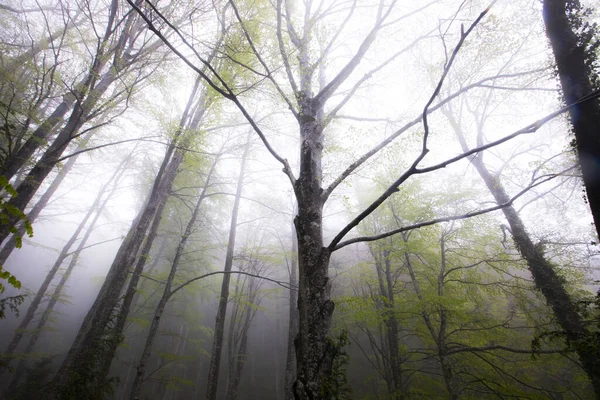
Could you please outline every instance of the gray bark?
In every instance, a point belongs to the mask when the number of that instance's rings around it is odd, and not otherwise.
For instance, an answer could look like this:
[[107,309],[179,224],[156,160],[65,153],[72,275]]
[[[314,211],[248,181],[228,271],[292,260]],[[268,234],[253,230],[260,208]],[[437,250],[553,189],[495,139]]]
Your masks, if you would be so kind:
[[156,308],[153,316],[144,348],[136,369],[136,373],[129,398],[133,400],[139,399],[141,388],[144,381],[145,368],[152,351],[153,346],[163,312],[167,303],[171,296],[171,287],[179,266],[180,261],[185,249],[188,239],[192,233],[196,223],[199,214],[200,208],[210,186],[213,173],[218,161],[218,156],[214,161],[208,173],[203,190],[197,201],[191,217],[179,242],[171,268],[169,275],[165,283],[163,293]]
[[[558,275],[553,264],[546,257],[541,247],[535,245],[517,211],[512,204],[501,209],[509,225],[512,236],[517,249],[525,260],[531,273],[536,287],[542,294],[548,303],[567,338],[576,351],[581,361],[583,368],[592,382],[596,396],[600,399],[600,359],[586,346],[581,346],[590,336],[585,322],[580,315],[575,304],[567,291],[563,278]],[[483,162],[482,155],[480,154],[470,159],[490,192],[498,204],[509,204],[510,199],[498,177],[491,174]],[[469,149],[460,125],[449,115],[449,120],[464,151]]]
[[[56,304],[60,298],[65,285],[78,262],[79,257],[86,245],[103,211],[117,189],[122,176],[126,169],[126,165],[131,159],[132,153],[127,158],[122,161],[106,184],[100,189],[94,202],[77,228],[62,250],[42,286],[38,291],[23,320],[9,347],[14,351],[27,327],[33,318],[35,312],[38,307],[42,297],[48,289],[48,285],[53,278],[64,261],[71,256],[69,264],[49,299],[48,305],[42,314],[25,350],[25,354],[31,354]],[[7,391],[10,393],[14,392],[25,368],[26,361],[22,358],[15,371],[14,376]],[[94,217],[90,223],[85,234],[74,252],[70,253],[69,251],[90,218],[95,212]]]
[[209,400],[215,400],[217,395],[221,353],[223,345],[225,320],[229,295],[230,272],[232,268],[236,236],[238,211],[242,193],[246,160],[251,146],[250,135],[243,152],[240,170],[237,183],[236,194],[233,207],[230,225],[229,236],[224,267],[225,275],[224,273],[223,278],[215,324],[214,334],[211,357],[208,373],[206,399]]
[[[83,379],[82,386],[94,392],[97,382],[91,382],[98,377],[100,370],[104,373],[106,365],[101,349],[113,348],[113,344],[104,340],[106,331],[109,327],[115,311],[131,265],[134,265],[137,255],[151,223],[154,219],[160,204],[169,193],[182,157],[181,153],[173,154],[178,140],[189,118],[191,108],[198,86],[197,81],[173,142],[168,148],[146,203],[133,223],[126,238],[121,245],[117,253],[106,278],[94,303],[88,312],[66,358],[61,366],[54,379],[54,385],[60,388],[66,388],[73,382]],[[112,335],[112,340],[119,339]]]

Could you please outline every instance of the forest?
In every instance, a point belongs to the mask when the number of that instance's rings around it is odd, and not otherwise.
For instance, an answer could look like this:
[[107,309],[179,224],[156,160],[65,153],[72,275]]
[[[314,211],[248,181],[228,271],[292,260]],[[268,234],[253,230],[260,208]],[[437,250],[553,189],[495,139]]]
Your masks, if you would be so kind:
[[1,0],[0,13],[0,400],[176,400],[191,399],[224,400],[600,399],[600,35],[597,2],[569,0]]

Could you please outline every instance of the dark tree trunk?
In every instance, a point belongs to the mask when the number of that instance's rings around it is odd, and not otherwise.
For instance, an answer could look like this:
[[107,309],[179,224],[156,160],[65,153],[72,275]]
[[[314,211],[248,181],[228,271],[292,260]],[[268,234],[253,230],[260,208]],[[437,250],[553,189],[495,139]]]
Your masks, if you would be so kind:
[[297,279],[298,258],[297,239],[295,229],[296,228],[292,227],[292,250],[290,266],[290,278],[289,303],[289,321],[288,328],[287,351],[285,375],[284,382],[285,400],[293,400],[294,396],[292,387],[295,379],[296,371],[296,362],[294,348],[294,340],[298,332],[298,315],[297,302],[298,292],[296,288],[298,284]]
[[[50,173],[59,160],[65,150],[78,131],[89,118],[91,112],[107,89],[118,78],[113,69],[105,74],[100,82],[82,103],[77,102],[68,122],[62,129],[52,144],[45,152],[41,158],[31,170],[25,179],[17,188],[18,196],[12,198],[8,203],[12,206],[23,211],[41,185],[43,181]],[[10,233],[10,228],[18,222],[19,217],[10,215],[8,224],[4,224],[0,225],[0,242],[5,240]]]
[[[543,0],[543,12],[546,31],[553,51],[565,101],[567,105],[575,104],[594,90],[590,81],[590,71],[586,65],[587,59],[585,44],[582,45],[567,16],[567,7],[574,8],[579,7],[579,0]],[[573,106],[569,110],[582,172],[588,200],[593,216],[597,233],[600,238],[600,127],[600,105],[597,99],[592,99]]]
[[242,193],[246,161],[251,145],[250,136],[249,134],[247,140],[242,157],[241,165],[237,183],[236,194],[231,218],[229,236],[224,267],[224,272],[216,318],[211,358],[208,371],[206,400],[216,400],[220,366],[220,361],[223,345],[225,320],[229,295],[230,273],[232,269],[236,235],[238,211]]
[[173,156],[176,144],[189,117],[191,107],[199,84],[197,80],[173,143],[168,148],[152,188],[148,200],[133,223],[127,236],[121,245],[117,253],[106,278],[94,303],[86,316],[71,348],[53,381],[54,386],[59,390],[69,390],[69,387],[79,385],[73,382],[80,382],[81,389],[86,388],[95,393],[98,383],[97,379],[101,379],[100,372],[105,370],[106,364],[102,353],[114,347],[112,341],[118,340],[114,331],[108,332],[109,340],[106,340],[107,331],[114,327],[115,312],[131,266],[134,265],[139,250],[146,236],[147,231],[156,214],[160,204],[169,193],[182,157],[179,151]]
[[[80,154],[76,154],[68,159],[44,193],[29,212],[27,214],[27,218],[30,223],[33,224],[41,212],[47,205],[54,194],[58,189],[72,168]],[[11,235],[2,248],[0,252],[0,265],[4,265],[10,255],[15,248],[16,242],[16,235]],[[83,150],[85,147],[88,139],[92,136],[93,132],[91,131],[85,136],[80,144],[75,151]],[[24,224],[21,224],[18,228],[18,236],[22,237],[26,232]]]

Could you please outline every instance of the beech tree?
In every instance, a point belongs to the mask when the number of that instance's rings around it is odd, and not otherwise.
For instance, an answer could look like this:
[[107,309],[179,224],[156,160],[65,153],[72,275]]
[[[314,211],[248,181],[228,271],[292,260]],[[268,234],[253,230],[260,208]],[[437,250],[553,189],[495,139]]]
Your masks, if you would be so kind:
[[[430,113],[469,88],[465,88],[442,99],[438,99],[446,78],[460,54],[461,49],[490,11],[492,5],[480,7],[480,13],[470,17],[470,23],[457,27],[444,28],[460,31],[453,45],[446,44],[447,38],[443,36],[446,51],[444,64],[428,97],[423,103],[423,111],[415,120],[397,129],[384,140],[354,160],[326,185],[323,174],[324,146],[331,123],[367,80],[393,62],[403,51],[398,51],[364,72],[362,79],[356,76],[360,64],[375,46],[378,33],[396,28],[399,22],[414,14],[402,15],[393,0],[390,4],[380,2],[368,6],[361,4],[364,18],[370,17],[370,27],[342,64],[338,61],[333,72],[327,73],[326,65],[338,39],[347,32],[348,24],[357,9],[357,3],[353,2],[344,8],[327,7],[307,2],[303,6],[280,0],[273,4],[247,10],[235,1],[228,2],[233,17],[246,42],[246,52],[254,56],[253,60],[238,59],[235,54],[225,53],[232,61],[246,66],[275,90],[287,107],[295,120],[299,134],[300,157],[297,175],[288,161],[273,146],[266,131],[252,117],[246,106],[243,94],[196,51],[195,56],[187,57],[164,36],[174,31],[177,36],[176,42],[195,51],[188,33],[181,31],[157,10],[152,2],[146,2],[145,11],[129,0],[130,5],[141,14],[151,30],[155,33],[192,68],[196,71],[211,88],[236,106],[263,142],[267,150],[280,165],[291,184],[298,204],[298,212],[294,221],[298,237],[299,281],[298,305],[299,313],[299,331],[295,343],[298,369],[294,389],[296,399],[330,398],[336,395],[330,385],[334,361],[339,350],[329,338],[334,304],[330,297],[330,286],[328,270],[331,254],[351,244],[376,240],[439,222],[470,217],[505,207],[515,199],[509,199],[497,206],[481,209],[457,216],[450,215],[423,222],[411,223],[377,235],[345,238],[355,228],[397,191],[411,177],[432,173],[519,136],[536,131],[547,122],[569,109],[570,105],[509,134],[452,157],[446,157],[424,166],[431,144]],[[420,136],[421,148],[394,181],[369,205],[360,212],[326,244],[323,235],[323,208],[333,193],[349,176],[402,134],[417,124],[422,124]],[[267,33],[256,34],[251,27],[260,16],[268,15],[278,23],[269,29],[278,51],[276,57],[267,54],[261,38]],[[340,13],[339,20],[326,31],[328,17]],[[284,73],[275,73],[280,64]],[[428,36],[424,34],[411,45]],[[431,3],[418,9],[426,9]]]

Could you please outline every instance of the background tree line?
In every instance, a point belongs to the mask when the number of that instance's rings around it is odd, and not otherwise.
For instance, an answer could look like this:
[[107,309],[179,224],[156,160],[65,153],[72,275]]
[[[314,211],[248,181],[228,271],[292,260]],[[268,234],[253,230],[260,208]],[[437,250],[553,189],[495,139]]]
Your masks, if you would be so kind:
[[259,398],[314,399],[353,398],[588,398],[600,396],[600,354],[595,294],[597,235],[590,223],[597,213],[598,106],[596,12],[573,1],[516,2],[436,1],[406,6],[395,1],[99,2],[24,2],[2,6],[0,171],[3,177],[0,221],[3,337],[7,344],[1,359],[3,398],[99,399],[104,398]]

